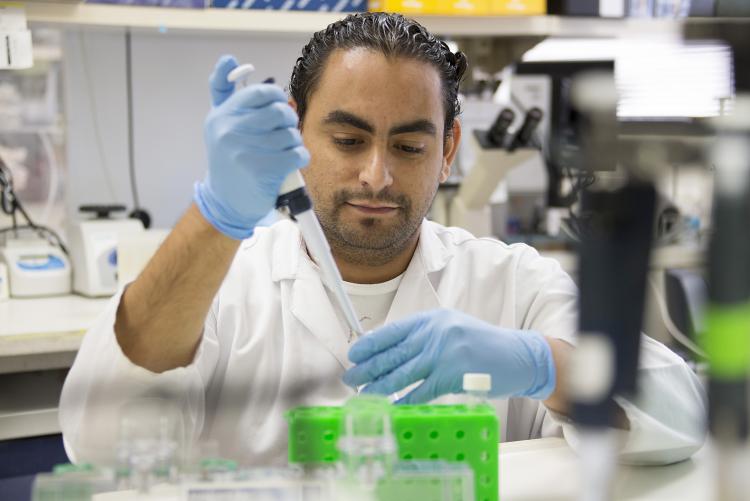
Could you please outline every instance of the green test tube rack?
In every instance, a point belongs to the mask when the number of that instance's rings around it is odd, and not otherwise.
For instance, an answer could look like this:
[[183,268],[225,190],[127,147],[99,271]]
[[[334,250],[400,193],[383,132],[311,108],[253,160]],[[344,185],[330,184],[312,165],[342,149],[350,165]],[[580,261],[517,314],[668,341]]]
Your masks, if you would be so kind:
[[[391,413],[398,449],[398,458],[403,461],[418,460],[438,460],[468,463],[474,472],[476,501],[498,501],[498,458],[499,424],[494,408],[488,405],[394,405]],[[319,465],[335,463],[341,458],[337,443],[343,431],[343,409],[339,407],[298,407],[286,413],[289,431],[288,458],[290,464]]]

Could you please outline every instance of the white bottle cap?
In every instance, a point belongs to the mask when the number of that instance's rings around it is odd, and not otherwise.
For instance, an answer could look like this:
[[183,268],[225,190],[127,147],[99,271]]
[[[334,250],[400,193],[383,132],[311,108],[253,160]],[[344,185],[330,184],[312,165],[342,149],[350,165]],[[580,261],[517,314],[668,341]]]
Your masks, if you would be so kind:
[[466,392],[472,391],[489,392],[491,388],[491,375],[484,373],[465,373],[463,377],[463,390]]
[[227,82],[234,83],[241,87],[248,85],[249,81],[249,76],[255,69],[252,64],[247,63],[239,66],[230,71],[227,76]]

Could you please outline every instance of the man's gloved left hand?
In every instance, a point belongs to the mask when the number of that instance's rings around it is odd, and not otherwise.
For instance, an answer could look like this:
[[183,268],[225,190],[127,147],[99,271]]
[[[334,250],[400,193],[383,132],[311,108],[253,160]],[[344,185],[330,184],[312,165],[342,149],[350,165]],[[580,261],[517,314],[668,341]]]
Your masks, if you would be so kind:
[[351,386],[367,385],[363,391],[367,393],[391,394],[423,379],[422,383],[398,402],[412,404],[427,402],[444,394],[461,392],[464,373],[486,373],[492,376],[492,398],[525,397],[547,399],[555,389],[556,372],[550,346],[542,335],[533,331],[522,331],[499,328],[461,312],[450,310],[434,310],[417,314],[385,326],[365,336],[352,346],[349,353],[350,360],[357,365],[349,369],[343,376],[344,382]]

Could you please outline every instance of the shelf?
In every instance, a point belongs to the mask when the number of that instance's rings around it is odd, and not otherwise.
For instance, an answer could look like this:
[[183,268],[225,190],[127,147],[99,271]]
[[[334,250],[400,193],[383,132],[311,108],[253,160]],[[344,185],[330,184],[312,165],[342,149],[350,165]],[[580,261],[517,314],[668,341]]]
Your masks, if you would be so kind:
[[0,440],[4,440],[60,433],[58,418],[58,405],[65,375],[65,371],[49,371],[45,372],[5,375],[0,375],[0,383],[3,389],[3,398],[0,402]]
[[220,9],[194,9],[82,4],[58,4],[38,2],[27,2],[25,6],[28,23],[58,26],[66,26],[150,29],[161,31],[170,30],[208,32],[246,32],[268,34],[310,34],[345,16],[345,13],[303,12],[279,12],[275,11]]
[[[347,13],[222,9],[192,9],[110,5],[27,2],[25,6],[29,23],[62,27],[67,26],[123,28],[127,27],[137,30],[204,32],[250,33],[273,35],[311,34],[344,17]],[[431,16],[413,16],[434,33],[457,36],[506,36],[623,37],[644,36],[661,38],[678,36],[685,22],[666,19],[611,19],[546,16],[503,17]],[[711,22],[711,19],[689,19],[690,23]]]

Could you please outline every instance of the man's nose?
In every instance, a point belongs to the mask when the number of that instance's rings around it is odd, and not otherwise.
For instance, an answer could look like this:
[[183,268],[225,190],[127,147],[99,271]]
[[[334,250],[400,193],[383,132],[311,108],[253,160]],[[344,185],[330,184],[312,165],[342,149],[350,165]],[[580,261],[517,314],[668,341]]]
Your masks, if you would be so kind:
[[378,193],[383,189],[389,187],[393,182],[393,178],[391,175],[389,166],[387,164],[387,154],[382,148],[374,147],[368,157],[365,165],[360,172],[359,177],[359,181],[363,187],[369,187],[373,192]]

